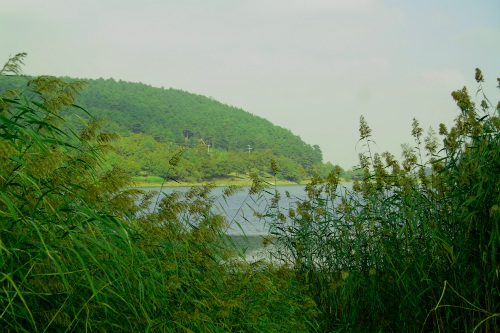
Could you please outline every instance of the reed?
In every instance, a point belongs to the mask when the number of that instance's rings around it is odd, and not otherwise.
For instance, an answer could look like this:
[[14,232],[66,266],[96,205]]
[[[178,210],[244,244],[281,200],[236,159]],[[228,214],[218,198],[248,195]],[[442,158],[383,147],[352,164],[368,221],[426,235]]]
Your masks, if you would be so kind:
[[[107,166],[103,157],[115,136],[101,132],[99,120],[93,119],[78,133],[62,130],[63,122],[58,113],[61,109],[74,107],[78,91],[84,87],[84,82],[67,83],[55,77],[43,76],[28,81],[25,91],[3,91],[0,100],[0,324],[1,332],[218,332],[307,331],[316,327],[317,308],[301,287],[293,272],[281,270],[265,263],[247,264],[243,261],[230,262],[237,248],[231,246],[223,232],[226,221],[222,216],[211,213],[210,208],[214,201],[210,186],[194,188],[183,196],[173,193],[156,203],[157,209],[151,212],[145,210],[153,195],[145,195],[140,206],[134,203],[144,192],[128,188],[133,182],[122,170]],[[0,74],[19,73],[24,53],[9,59]]]
[[[256,214],[269,223],[270,237],[264,241],[274,243],[271,262],[246,263],[236,242],[224,233],[230,221],[212,209],[216,199],[211,192],[213,185],[193,188],[186,193],[166,193],[148,210],[155,194],[129,188],[134,182],[122,170],[106,165],[104,157],[116,137],[101,130],[101,120],[92,118],[79,133],[66,130],[58,111],[73,107],[84,82],[67,82],[47,75],[28,80],[26,89],[2,92],[0,99],[0,326],[4,332],[376,332],[496,332],[499,328],[500,165],[500,103],[494,107],[482,93],[483,74],[476,70],[480,103],[474,104],[465,88],[451,93],[460,110],[452,129],[438,128],[444,145],[439,151],[437,134],[430,129],[426,136],[415,119],[412,125],[415,146],[404,145],[401,164],[392,154],[373,152],[371,130],[363,117],[360,122],[361,143],[360,168],[365,174],[362,182],[355,182],[352,192],[340,186],[339,170],[334,170],[324,179],[315,176],[306,187],[307,198],[290,207],[282,207],[280,195],[272,183],[253,175],[250,194],[271,194],[267,211]],[[0,74],[20,74],[24,53],[9,59]],[[227,197],[239,189],[230,186],[223,195]],[[270,165],[275,176],[279,171],[276,163]]]
[[[445,145],[438,151],[438,136],[431,128],[426,137],[415,118],[411,127],[415,146],[403,145],[403,160],[400,164],[391,153],[374,153],[371,130],[362,116],[360,122],[360,133],[363,150],[360,156],[360,168],[365,170],[364,181],[354,183],[352,192],[338,188],[339,178],[335,169],[326,179],[316,178],[306,188],[308,199],[298,201],[294,207],[280,207],[278,191],[266,214],[279,260],[297,271],[300,280],[308,289],[323,315],[323,331],[397,332],[495,332],[500,330],[500,296],[499,292],[500,244],[499,213],[500,189],[500,103],[494,107],[482,93],[483,74],[476,68],[476,79],[479,85],[477,96],[482,96],[478,107],[472,101],[465,87],[452,93],[460,111],[450,132],[441,123],[439,132]],[[432,170],[431,174],[426,173],[426,166]]]

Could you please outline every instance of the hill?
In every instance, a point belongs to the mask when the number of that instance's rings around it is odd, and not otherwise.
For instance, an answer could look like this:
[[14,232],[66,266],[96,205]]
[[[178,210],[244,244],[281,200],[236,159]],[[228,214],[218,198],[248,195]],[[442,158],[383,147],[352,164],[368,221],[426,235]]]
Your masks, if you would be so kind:
[[[252,152],[270,150],[277,156],[287,157],[307,170],[322,162],[322,153],[318,145],[311,146],[289,130],[274,125],[269,121],[238,108],[226,105],[210,98],[175,89],[156,88],[146,84],[102,79],[93,80],[85,79],[89,84],[80,94],[77,103],[95,117],[108,116],[111,120],[106,129],[128,136],[134,133],[143,133],[154,138],[158,142],[193,148],[202,142],[210,149],[217,148],[236,153],[250,150]],[[0,77],[0,90],[4,90],[8,87],[23,87],[26,83],[26,78],[13,76]],[[81,118],[88,117],[83,111],[76,115],[73,111],[61,114],[72,127],[81,126]],[[71,78],[63,78],[67,81],[76,80]]]

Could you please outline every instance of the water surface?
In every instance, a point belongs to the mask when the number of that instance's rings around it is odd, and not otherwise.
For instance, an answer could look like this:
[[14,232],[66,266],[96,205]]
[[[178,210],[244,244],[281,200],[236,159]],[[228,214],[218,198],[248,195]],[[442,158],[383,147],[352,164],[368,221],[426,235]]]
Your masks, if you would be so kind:
[[[248,195],[250,186],[244,186],[241,191],[229,197],[223,196],[224,187],[217,187],[212,190],[212,195],[217,198],[213,211],[226,217],[229,223],[229,228],[226,232],[231,235],[244,235],[249,236],[264,235],[268,235],[268,227],[264,219],[260,219],[254,215],[254,210],[264,215],[266,210],[271,204],[271,199],[276,190],[281,194],[280,204],[280,208],[287,210],[295,205],[295,201],[306,199],[306,194],[304,191],[305,185],[279,185],[268,189],[267,191],[260,195]],[[162,188],[144,188],[145,191],[162,191],[154,200],[149,209],[152,210],[155,208],[156,199],[161,199],[165,194],[169,194],[173,192],[187,192],[191,187],[166,187]],[[339,186],[338,191],[344,191],[346,188],[351,190],[352,186],[350,184]],[[290,198],[286,197],[286,192],[290,194]]]

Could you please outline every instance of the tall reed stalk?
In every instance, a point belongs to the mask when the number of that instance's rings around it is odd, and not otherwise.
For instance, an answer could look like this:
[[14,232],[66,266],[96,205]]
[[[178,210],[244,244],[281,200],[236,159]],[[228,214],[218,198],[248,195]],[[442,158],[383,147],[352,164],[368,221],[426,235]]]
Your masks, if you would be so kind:
[[[100,131],[100,121],[93,119],[78,133],[62,130],[63,120],[57,113],[64,108],[74,108],[78,91],[84,87],[84,82],[67,83],[57,77],[43,76],[28,81],[25,91],[3,91],[0,96],[0,332],[218,332],[307,331],[316,327],[315,318],[317,311],[312,301],[301,289],[293,273],[261,263],[252,266],[240,261],[231,262],[234,251],[224,240],[224,218],[211,212],[212,199],[209,187],[194,189],[183,196],[179,194],[164,196],[153,212],[146,211],[152,196],[145,196],[141,205],[134,204],[143,191],[129,188],[133,182],[121,169],[107,167],[104,156],[115,136]],[[9,59],[0,74],[19,73],[24,53]]]
[[293,267],[323,313],[323,327],[324,331],[397,332],[495,332],[500,330],[499,249],[500,244],[499,211],[500,191],[500,103],[494,107],[482,93],[483,76],[477,68],[478,95],[482,97],[478,108],[472,101],[465,87],[451,94],[460,111],[450,132],[441,123],[439,133],[443,139],[443,146],[439,152],[437,134],[430,128],[426,137],[415,118],[411,127],[416,146],[403,145],[403,159],[400,164],[391,153],[379,154],[373,151],[371,130],[362,116],[360,123],[360,133],[363,151],[360,155],[360,168],[365,171],[364,181],[354,183],[353,192],[339,186],[338,172],[334,170],[326,179],[315,178],[306,188],[307,199],[297,201],[294,207],[280,207],[278,193],[265,216],[271,216],[270,229],[277,249],[274,254],[285,264]]

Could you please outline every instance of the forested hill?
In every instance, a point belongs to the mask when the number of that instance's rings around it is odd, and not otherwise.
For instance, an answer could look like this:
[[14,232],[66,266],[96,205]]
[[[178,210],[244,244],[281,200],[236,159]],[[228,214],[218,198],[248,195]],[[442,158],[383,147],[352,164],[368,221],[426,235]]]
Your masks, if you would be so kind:
[[[88,80],[89,84],[80,94],[77,103],[96,117],[108,116],[111,120],[110,129],[125,136],[131,133],[142,133],[152,136],[157,142],[172,143],[180,146],[195,147],[202,140],[208,146],[235,152],[248,151],[249,146],[252,152],[269,149],[278,156],[284,156],[301,165],[305,170],[322,161],[322,153],[318,145],[311,146],[289,130],[274,125],[269,121],[238,108],[223,104],[213,99],[179,90],[158,88],[143,84],[106,79]],[[26,78],[2,76],[0,80],[0,91],[17,86],[22,87],[26,85]],[[71,110],[72,114],[62,114],[68,122],[75,125],[82,122]],[[85,117],[83,112],[77,116]]]

